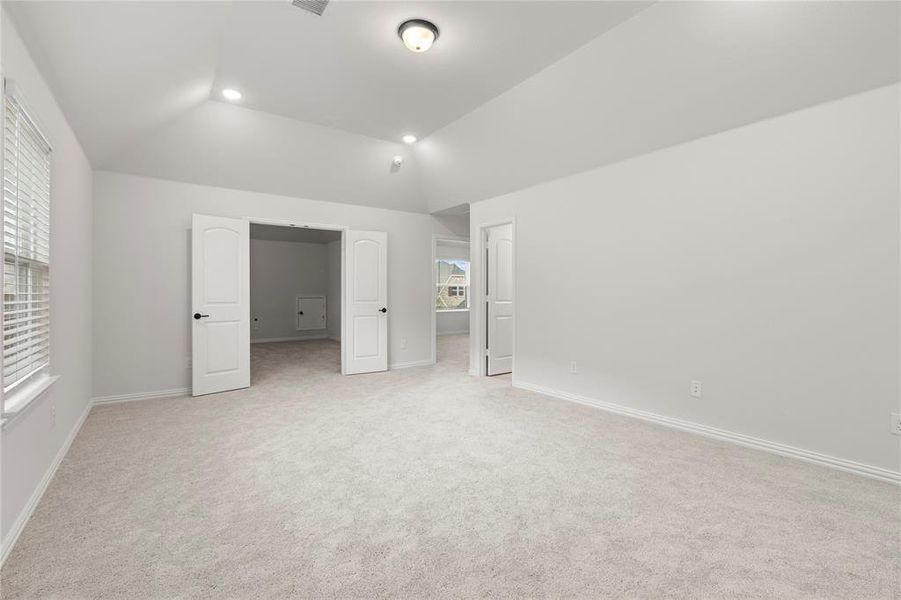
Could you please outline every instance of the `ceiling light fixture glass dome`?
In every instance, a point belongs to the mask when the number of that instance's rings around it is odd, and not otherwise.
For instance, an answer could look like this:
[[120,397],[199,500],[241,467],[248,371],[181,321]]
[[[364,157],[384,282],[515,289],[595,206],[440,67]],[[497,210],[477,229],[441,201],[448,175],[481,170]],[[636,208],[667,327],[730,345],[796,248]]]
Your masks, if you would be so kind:
[[413,52],[420,53],[429,50],[437,39],[439,35],[439,30],[434,24],[428,21],[420,19],[412,19],[401,24],[398,29],[398,34],[406,47]]
[[242,96],[241,92],[237,90],[229,88],[226,88],[221,91],[222,96],[228,100],[234,101],[241,100]]

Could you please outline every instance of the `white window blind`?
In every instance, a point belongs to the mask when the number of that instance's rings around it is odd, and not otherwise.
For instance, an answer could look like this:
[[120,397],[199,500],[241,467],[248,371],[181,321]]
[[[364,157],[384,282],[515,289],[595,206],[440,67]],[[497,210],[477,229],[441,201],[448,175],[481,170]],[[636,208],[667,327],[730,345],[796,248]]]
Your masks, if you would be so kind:
[[49,241],[50,219],[50,146],[15,95],[5,95],[3,147],[3,249],[4,255],[3,288],[3,392],[49,368],[49,291],[50,262]]

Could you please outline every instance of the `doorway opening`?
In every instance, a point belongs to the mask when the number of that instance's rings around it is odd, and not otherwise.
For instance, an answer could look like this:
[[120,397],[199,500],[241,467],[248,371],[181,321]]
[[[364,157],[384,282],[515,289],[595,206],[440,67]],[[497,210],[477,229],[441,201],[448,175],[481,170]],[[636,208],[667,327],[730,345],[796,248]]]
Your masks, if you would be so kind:
[[514,223],[510,221],[481,226],[480,231],[480,241],[479,258],[481,265],[479,282],[482,286],[479,297],[479,349],[483,356],[479,360],[478,370],[480,375],[492,376],[514,373],[515,323],[515,268]]
[[[295,324],[292,334],[278,333],[267,341],[274,342],[288,338],[329,336],[329,295],[336,310],[332,309],[332,336],[339,335],[340,373],[346,375],[388,370],[388,313],[387,298],[388,236],[386,232],[354,230],[341,226],[329,226],[252,218],[239,218],[194,214],[191,227],[192,377],[192,395],[196,396],[250,387],[251,331],[250,224],[294,229],[325,230],[317,235],[341,236],[333,251],[340,249],[338,277],[332,276],[331,292],[327,282],[325,294],[299,288],[300,294],[289,296],[290,308],[290,319],[278,322]],[[265,323],[257,310],[256,340],[266,339],[263,332]],[[284,310],[284,299],[279,299],[279,312]],[[283,232],[272,235],[295,235]]]
[[252,222],[250,226],[250,313],[251,383],[271,372],[276,365],[282,370],[295,366],[313,369],[320,373],[341,373],[341,328],[342,230]]
[[468,371],[469,360],[470,310],[472,301],[470,271],[470,243],[467,238],[452,236],[443,236],[435,234],[433,238],[432,253],[433,277],[430,304],[432,315],[432,360],[443,367],[456,368],[462,371]]

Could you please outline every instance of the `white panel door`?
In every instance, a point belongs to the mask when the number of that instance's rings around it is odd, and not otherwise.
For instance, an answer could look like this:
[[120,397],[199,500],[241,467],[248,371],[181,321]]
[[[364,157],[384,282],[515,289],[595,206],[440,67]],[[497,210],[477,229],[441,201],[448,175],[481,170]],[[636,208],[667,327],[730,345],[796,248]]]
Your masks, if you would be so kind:
[[488,230],[487,249],[487,302],[488,308],[487,375],[495,375],[512,372],[513,364],[514,283],[513,264],[513,224],[494,226]]
[[387,328],[388,323],[387,290],[387,232],[347,231],[345,235],[345,310],[343,346],[345,354],[344,374],[355,374],[387,370],[388,360]]
[[192,392],[194,396],[248,387],[250,383],[249,294],[249,223],[243,220],[194,214],[192,226],[192,365]]

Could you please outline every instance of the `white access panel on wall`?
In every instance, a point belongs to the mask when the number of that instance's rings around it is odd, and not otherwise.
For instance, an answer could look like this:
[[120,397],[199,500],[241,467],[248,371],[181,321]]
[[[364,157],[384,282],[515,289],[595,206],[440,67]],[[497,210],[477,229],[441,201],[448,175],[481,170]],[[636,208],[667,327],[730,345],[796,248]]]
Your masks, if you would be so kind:
[[345,233],[344,275],[345,287],[345,308],[342,318],[342,349],[344,356],[343,368],[345,374],[367,373],[387,370],[388,359],[387,254],[387,232],[349,231]]
[[327,329],[327,300],[326,296],[298,296],[296,299],[296,330],[300,331],[319,330]]

